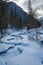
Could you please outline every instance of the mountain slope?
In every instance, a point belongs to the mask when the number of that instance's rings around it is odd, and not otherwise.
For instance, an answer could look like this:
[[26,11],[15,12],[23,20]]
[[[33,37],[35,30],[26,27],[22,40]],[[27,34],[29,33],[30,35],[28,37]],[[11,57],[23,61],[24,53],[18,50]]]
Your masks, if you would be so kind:
[[[21,24],[22,24],[23,27],[23,24],[26,24],[27,23],[27,21],[29,22],[30,28],[37,28],[37,27],[40,27],[40,24],[38,20],[34,19],[34,22],[32,22],[32,20],[30,20],[31,19],[33,18],[24,11],[23,11],[23,9],[20,7],[18,5],[12,2],[9,2],[8,5],[9,8],[8,9],[9,9],[9,12],[11,14],[11,10],[14,15],[14,11],[19,18],[21,18],[20,22],[22,22]],[[27,19],[27,16],[29,17],[29,20],[26,20]],[[33,26],[34,23],[34,26]],[[18,20],[17,21],[18,22]],[[32,24],[32,26],[31,25]],[[12,9],[12,10],[11,9]],[[24,22],[24,23],[23,22]],[[31,23],[30,22],[31,22]],[[23,24],[22,24],[23,23]]]
[[[8,3],[8,9],[9,13],[13,18],[11,19],[13,20],[9,22],[13,22],[12,21],[14,22],[14,26],[16,27],[20,27],[18,28],[23,27],[26,25],[26,21],[27,13],[24,11],[22,11],[24,10],[15,3],[11,2]],[[14,21],[13,19],[14,17]]]
[[23,12],[23,9],[17,5],[17,4],[12,2],[8,2],[8,8],[10,13],[11,13],[11,9],[12,9],[12,13],[16,12],[17,15],[23,18],[25,18],[27,14],[24,10]]
[[[24,27],[27,26],[27,20],[29,25],[28,27],[30,30],[31,28],[36,28],[40,26],[39,21],[38,21],[26,13],[22,8],[18,6],[18,5],[15,3],[14,2],[6,2],[7,3],[3,2],[3,4],[1,5],[6,4],[6,6],[7,7],[6,10],[7,12],[6,12],[6,16],[2,16],[4,20],[2,21],[3,24],[2,25],[3,25],[3,28],[20,28],[20,29]],[[27,19],[27,16],[28,16],[28,19]],[[34,20],[34,23],[33,20]],[[31,19],[33,19],[31,20]],[[9,25],[11,25],[9,26]],[[29,20],[28,20],[29,19]],[[1,22],[0,22],[1,23]],[[34,24],[34,25],[33,25]]]

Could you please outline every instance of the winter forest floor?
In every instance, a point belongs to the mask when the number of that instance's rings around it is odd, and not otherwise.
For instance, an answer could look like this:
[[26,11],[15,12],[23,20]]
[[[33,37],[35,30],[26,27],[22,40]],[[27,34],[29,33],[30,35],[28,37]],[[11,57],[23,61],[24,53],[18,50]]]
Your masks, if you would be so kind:
[[[9,29],[9,31],[8,29],[6,34],[4,34],[4,37],[0,39],[0,65],[43,65],[43,43],[40,42],[43,41],[43,29],[41,28],[39,28],[40,33],[38,35],[38,41],[36,41],[36,29],[32,29],[28,31],[26,30],[13,31]],[[41,35],[41,33],[42,33],[42,34]]]

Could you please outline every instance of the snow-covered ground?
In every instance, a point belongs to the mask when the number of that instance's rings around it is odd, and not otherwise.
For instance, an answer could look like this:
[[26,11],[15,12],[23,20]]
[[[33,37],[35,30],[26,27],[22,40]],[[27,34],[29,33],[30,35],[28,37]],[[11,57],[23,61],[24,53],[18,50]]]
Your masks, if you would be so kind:
[[[13,31],[12,33],[12,30],[7,30],[7,35],[6,33],[2,39],[1,37],[0,44],[0,65],[42,65],[43,63],[43,46],[41,45],[41,41],[43,41],[43,29],[39,28],[40,33],[38,35],[38,41],[36,41],[36,29],[28,30],[30,31],[25,30]],[[41,35],[41,33],[42,33],[42,34]],[[39,42],[40,42],[40,43],[39,44]]]

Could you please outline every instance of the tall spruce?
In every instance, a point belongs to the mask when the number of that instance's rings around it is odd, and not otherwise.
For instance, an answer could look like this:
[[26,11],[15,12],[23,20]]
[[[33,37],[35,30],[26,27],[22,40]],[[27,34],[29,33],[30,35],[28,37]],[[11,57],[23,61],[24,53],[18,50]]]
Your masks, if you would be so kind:
[[28,3],[28,15],[29,13],[28,17],[27,26],[28,29],[32,28],[36,28],[40,26],[38,20],[36,20],[37,15],[36,11],[38,10],[36,9],[33,10],[31,0],[29,0]]

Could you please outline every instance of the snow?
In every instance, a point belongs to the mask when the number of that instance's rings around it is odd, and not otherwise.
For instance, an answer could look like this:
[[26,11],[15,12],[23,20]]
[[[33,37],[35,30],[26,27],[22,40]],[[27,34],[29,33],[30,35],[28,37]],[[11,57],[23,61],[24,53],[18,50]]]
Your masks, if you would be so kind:
[[[21,30],[17,31],[13,30],[13,33],[11,30],[5,34],[8,34],[3,36],[5,37],[1,38],[0,45],[0,65],[42,65],[43,63],[43,47],[40,42],[39,44],[38,41],[37,42],[35,36],[36,38],[36,29],[32,29],[28,31],[26,30]],[[41,41],[42,40],[43,42],[43,35],[43,34],[38,34],[39,36],[38,38],[40,39],[37,40]],[[39,31],[42,33],[43,33],[43,29],[40,28]],[[42,39],[39,38],[40,36],[42,38]],[[7,29],[7,31],[8,31],[8,30]],[[10,33],[10,34],[9,35],[9,33]]]

